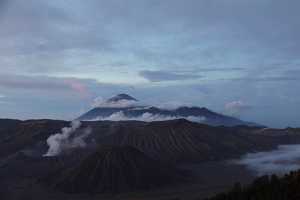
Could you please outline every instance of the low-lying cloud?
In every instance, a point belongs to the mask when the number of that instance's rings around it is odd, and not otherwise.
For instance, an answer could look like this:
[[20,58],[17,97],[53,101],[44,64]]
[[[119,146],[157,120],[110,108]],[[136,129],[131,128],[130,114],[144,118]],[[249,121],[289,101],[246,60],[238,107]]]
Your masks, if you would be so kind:
[[143,121],[147,122],[158,121],[165,121],[170,120],[181,119],[183,118],[190,121],[200,123],[200,122],[204,122],[206,119],[205,117],[193,116],[183,117],[185,116],[170,116],[158,114],[154,114],[147,112],[142,114],[142,115],[134,117],[130,116],[126,116],[124,112],[122,111],[114,113],[113,114],[107,117],[98,117],[90,121]]
[[81,122],[79,121],[72,121],[70,127],[64,127],[61,132],[50,136],[47,140],[47,145],[48,143],[49,148],[46,154],[43,155],[46,157],[57,156],[66,151],[76,148],[83,148],[87,145],[85,141],[85,140],[91,133],[91,129],[89,128],[85,129],[79,134],[75,134],[75,133],[81,126]]
[[250,153],[244,156],[241,160],[237,161],[238,164],[242,164],[244,165],[249,169],[257,173],[257,175],[271,174],[275,173],[276,174],[282,174],[291,171],[300,169],[300,145],[298,144],[296,145],[281,145],[275,150],[267,152]]

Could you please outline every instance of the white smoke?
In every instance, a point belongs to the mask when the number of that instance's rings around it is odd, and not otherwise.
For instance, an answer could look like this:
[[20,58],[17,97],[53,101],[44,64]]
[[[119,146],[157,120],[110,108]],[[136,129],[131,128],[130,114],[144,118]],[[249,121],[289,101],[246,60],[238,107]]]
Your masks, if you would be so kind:
[[203,122],[207,119],[205,117],[191,116],[186,117],[180,116],[169,116],[158,114],[154,114],[146,112],[139,116],[135,117],[130,117],[125,115],[123,111],[121,111],[114,113],[107,117],[98,117],[89,121],[106,121],[104,120],[111,121],[143,121],[147,122],[158,121],[165,121],[170,120],[181,119],[183,118],[193,122],[199,122],[197,123]]
[[239,164],[247,165],[245,166],[259,175],[270,174],[282,174],[291,171],[300,169],[300,146],[299,144],[297,145],[281,145],[275,150],[267,152],[249,153],[240,160],[236,162]]
[[83,132],[79,135],[74,135],[75,131],[81,127],[81,122],[79,121],[74,121],[72,122],[71,123],[71,127],[64,127],[61,132],[50,136],[47,140],[47,145],[48,143],[49,148],[47,152],[44,156],[56,156],[67,150],[69,150],[75,148],[82,148],[86,146],[85,138],[89,136],[92,130],[88,128],[83,130]]
[[229,115],[238,117],[240,115],[244,112],[252,108],[251,106],[247,104],[244,101],[240,100],[236,100],[238,101],[233,101],[225,104],[225,113]]

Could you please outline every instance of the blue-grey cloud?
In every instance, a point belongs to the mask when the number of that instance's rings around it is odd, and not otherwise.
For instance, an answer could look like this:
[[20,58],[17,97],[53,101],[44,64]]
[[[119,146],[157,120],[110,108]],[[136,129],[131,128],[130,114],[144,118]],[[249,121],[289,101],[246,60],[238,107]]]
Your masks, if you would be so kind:
[[238,78],[228,79],[226,80],[239,81],[244,81],[261,82],[278,82],[295,81],[300,81],[300,77],[290,76],[275,76],[271,77],[257,77],[251,78],[247,77],[243,78]]
[[[296,119],[300,117],[296,109],[300,102],[300,98],[295,95],[299,88],[297,70],[299,66],[300,37],[299,10],[300,2],[292,0],[285,1],[277,0],[231,0],[227,1],[211,0],[151,0],[130,0],[125,3],[118,0],[91,0],[87,2],[78,0],[54,0],[50,1],[32,0],[5,0],[0,2],[0,74],[2,81],[0,85],[0,93],[6,95],[5,102],[10,101],[10,106],[0,106],[1,116],[10,116],[14,113],[19,113],[22,117],[55,116],[63,117],[73,110],[90,104],[89,99],[96,96],[109,96],[122,92],[128,92],[143,99],[162,101],[186,102],[208,107],[217,111],[223,111],[225,103],[240,99],[244,99],[255,108],[241,116],[250,120],[273,126],[300,125]],[[80,89],[83,84],[90,94],[83,101],[74,88]],[[65,82],[76,81],[75,86]],[[11,76],[10,80],[6,77],[7,73]],[[178,96],[178,87],[181,92]]]
[[164,71],[153,71],[145,70],[139,72],[140,76],[141,76],[150,81],[153,82],[170,81],[183,80],[198,79],[203,77],[203,76],[195,74],[187,73],[180,73]]
[[232,116],[239,117],[242,113],[251,109],[253,109],[254,108],[250,105],[241,100],[237,100],[233,101],[226,103],[224,107],[225,107],[225,113]]
[[29,90],[36,90],[57,91],[55,92],[66,91],[73,92],[83,96],[88,95],[89,95],[89,92],[87,86],[89,83],[94,82],[96,83],[95,80],[72,78],[65,77],[67,78],[61,78],[45,76],[32,76],[16,75],[12,75],[6,74],[4,75],[0,75],[0,88],[2,89]]
[[206,68],[202,67],[200,68],[196,68],[198,69],[193,71],[191,70],[186,72],[194,73],[193,72],[195,73],[196,71],[196,73],[199,72],[197,73],[202,72],[223,72],[238,71],[244,71],[248,68],[238,67],[214,67]]

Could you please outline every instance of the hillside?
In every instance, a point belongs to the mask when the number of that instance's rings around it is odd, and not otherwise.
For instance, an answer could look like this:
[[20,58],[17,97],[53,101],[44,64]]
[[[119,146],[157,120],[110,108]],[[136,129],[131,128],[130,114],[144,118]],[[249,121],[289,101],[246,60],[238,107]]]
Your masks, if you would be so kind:
[[[86,138],[88,146],[97,146],[98,144],[123,146],[121,145],[133,146],[149,156],[159,160],[174,161],[195,161],[220,160],[239,156],[247,152],[266,150],[274,148],[279,144],[294,144],[300,141],[300,136],[299,131],[286,129],[270,131],[259,128],[243,126],[233,127],[214,127],[185,120],[181,119],[172,121],[150,122],[126,121],[115,122],[109,121],[101,121],[83,122],[81,127],[77,132],[82,132],[82,130],[88,127],[91,129],[91,134]],[[46,141],[49,136],[59,132],[64,127],[68,126],[69,122],[64,121],[46,120],[31,120],[27,121],[18,121],[12,126],[3,127],[0,131],[0,158],[22,150],[30,150],[33,154],[42,156],[46,151],[48,147]]]
[[[91,193],[99,194],[106,193],[115,194],[119,193],[127,197],[121,199],[132,199],[136,195],[143,198],[135,198],[140,200],[153,193],[152,199],[160,199],[156,197],[188,197],[192,199],[198,196],[204,197],[227,189],[236,181],[248,182],[252,177],[250,172],[242,166],[231,163],[227,164],[228,159],[238,158],[246,153],[274,149],[280,144],[291,144],[300,143],[300,134],[298,129],[263,129],[259,127],[238,126],[234,127],[214,126],[191,122],[183,119],[153,122],[129,121],[92,121],[82,122],[78,129],[74,130],[69,140],[78,137],[90,130],[89,134],[84,138],[85,145],[79,147],[73,146],[65,152],[52,157],[43,157],[48,149],[47,138],[70,129],[70,122],[53,120],[36,120],[18,121],[6,120],[0,120],[0,124],[8,124],[0,128],[0,193],[4,194],[3,199],[21,199],[28,194],[28,199],[90,199],[84,195]],[[195,183],[187,183],[181,179],[181,170],[187,171]],[[141,192],[149,189],[157,191],[147,193]],[[172,183],[182,184],[176,188]],[[133,190],[133,195],[124,195]],[[93,171],[97,171],[96,176],[92,175]],[[180,168],[180,172],[174,168]],[[81,194],[73,193],[77,191]]]
[[298,200],[300,197],[300,171],[292,172],[280,178],[275,175],[271,176],[265,176],[258,178],[251,184],[247,186],[241,186],[241,184],[237,183],[232,190],[226,193],[219,194],[214,197],[206,200],[250,200],[248,199],[255,200]]
[[71,169],[63,169],[58,171],[57,174],[52,174],[48,178],[47,182],[51,185],[60,190],[70,193],[116,193],[150,189],[169,184],[175,183],[180,176],[177,170],[169,166],[165,166],[147,156],[133,147],[123,147],[103,146],[83,160],[79,165]]
[[[254,134],[259,128],[241,127],[229,128],[231,127],[213,127],[206,125],[192,122],[182,119],[178,120],[146,123],[130,122],[120,123],[111,130],[110,134],[104,137],[99,140],[100,144],[123,145],[133,146],[145,153],[157,159],[165,161],[178,161],[183,162],[196,161],[219,160],[236,157],[248,152],[263,150],[274,148],[280,143],[288,143],[293,142],[290,138],[291,136],[287,134],[276,137]],[[293,138],[295,142],[300,139],[296,133]]]

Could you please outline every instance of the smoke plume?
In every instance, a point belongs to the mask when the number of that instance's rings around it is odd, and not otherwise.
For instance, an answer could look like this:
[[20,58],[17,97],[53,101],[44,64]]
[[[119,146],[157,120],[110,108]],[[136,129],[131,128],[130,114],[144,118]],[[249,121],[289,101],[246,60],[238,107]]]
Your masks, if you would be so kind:
[[240,100],[237,101],[233,101],[225,104],[225,113],[232,116],[238,117],[243,113],[246,111],[251,109],[253,107]]
[[76,148],[82,148],[86,146],[86,144],[85,139],[90,135],[91,131],[89,128],[85,129],[78,135],[75,134],[76,130],[80,128],[81,126],[81,122],[79,121],[72,121],[70,127],[66,127],[62,128],[61,133],[59,133],[52,135],[47,139],[47,143],[49,147],[47,153],[43,155],[46,156],[56,156],[60,154],[65,151]]

